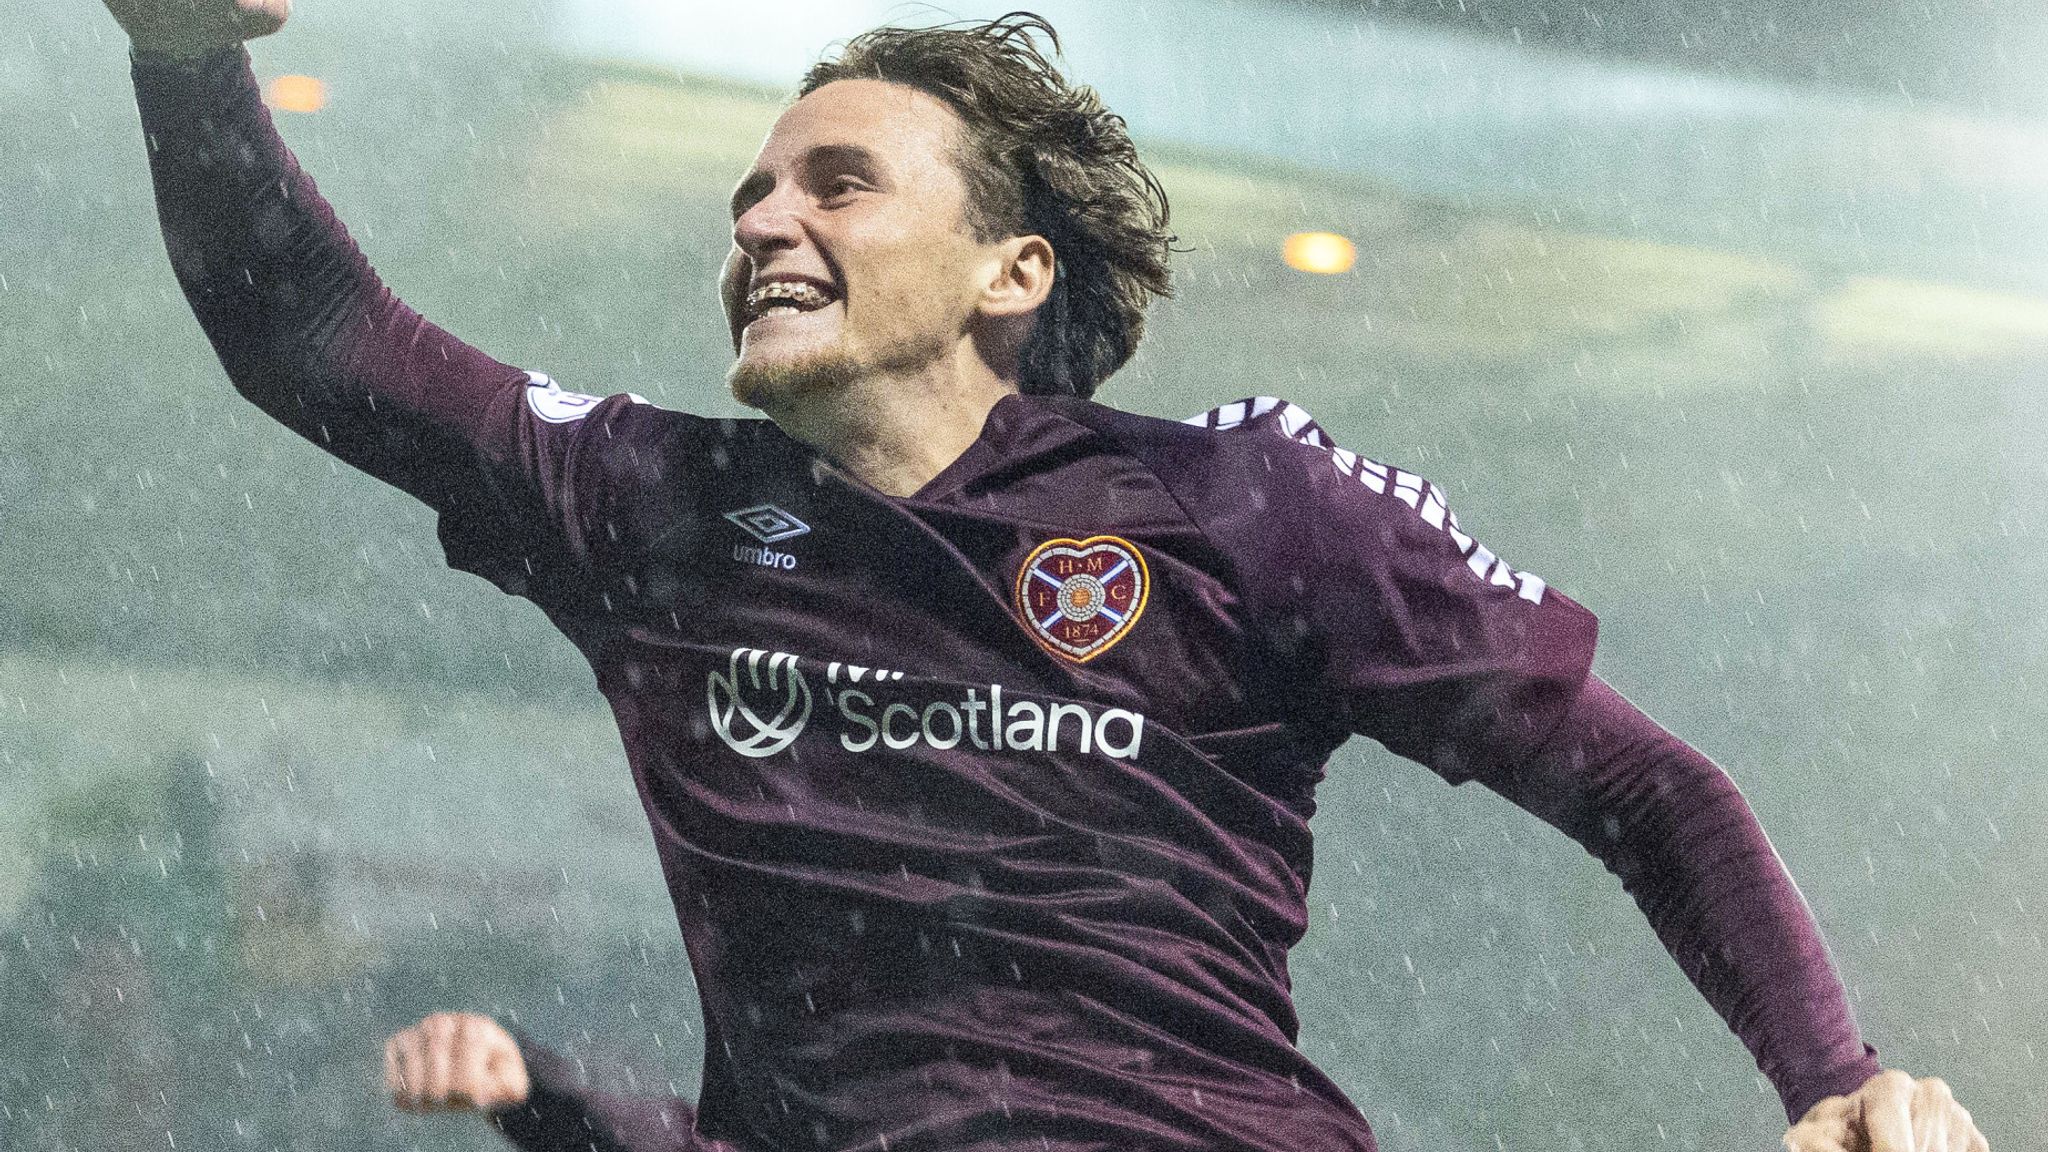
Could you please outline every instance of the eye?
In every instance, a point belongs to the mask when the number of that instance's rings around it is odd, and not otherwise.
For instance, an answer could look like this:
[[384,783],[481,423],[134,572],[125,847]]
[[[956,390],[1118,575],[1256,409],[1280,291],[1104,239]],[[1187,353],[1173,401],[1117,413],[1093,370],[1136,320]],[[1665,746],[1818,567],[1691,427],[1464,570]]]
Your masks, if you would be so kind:
[[839,175],[828,178],[823,189],[824,194],[823,198],[828,201],[842,200],[852,193],[870,190],[871,186],[858,178],[850,175]]

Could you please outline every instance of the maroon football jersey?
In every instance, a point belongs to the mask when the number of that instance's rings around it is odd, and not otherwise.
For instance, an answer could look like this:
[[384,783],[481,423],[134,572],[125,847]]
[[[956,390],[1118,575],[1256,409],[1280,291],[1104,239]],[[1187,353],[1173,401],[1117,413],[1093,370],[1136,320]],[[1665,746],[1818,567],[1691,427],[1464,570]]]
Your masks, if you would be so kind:
[[[1082,400],[1005,396],[966,453],[910,498],[883,496],[763,420],[700,419],[623,394],[597,399],[491,358],[425,321],[386,291],[268,124],[241,51],[184,66],[137,59],[136,74],[167,244],[182,287],[238,389],[319,446],[432,504],[449,561],[539,605],[587,657],[615,714],[700,987],[708,1043],[696,1132],[739,1149],[930,1150],[1371,1149],[1366,1121],[1296,1047],[1286,954],[1305,932],[1314,788],[1333,749],[1362,733],[1456,781],[1481,780],[1575,836],[1619,875],[1686,972],[1747,1043],[1792,1113],[1875,1072],[1805,907],[1728,778],[1589,675],[1596,628],[1590,613],[1473,540],[1429,482],[1334,446],[1300,410],[1274,399],[1237,401],[1186,424],[1136,416]],[[590,1107],[536,1061],[536,1102],[506,1127],[539,1148],[545,1124],[639,1148],[686,1146],[688,1108],[626,1113],[603,1101],[603,1126],[549,1108]]]
[[441,523],[450,561],[537,602],[589,657],[619,723],[703,993],[709,1055],[699,1123],[708,1136],[843,1148],[882,1133],[896,1146],[948,1147],[1020,1131],[1129,1145],[1366,1148],[1366,1128],[1348,1101],[1297,1051],[1285,956],[1305,930],[1313,788],[1332,749],[1360,731],[1461,780],[1516,762],[1555,725],[1587,674],[1596,630],[1590,614],[1463,534],[1437,489],[1411,474],[1328,447],[1300,411],[1274,399],[1240,402],[1183,425],[1082,401],[1006,396],[968,452],[912,498],[888,498],[836,468],[764,420],[706,420],[619,397],[593,402],[537,376],[501,378],[477,429],[503,498],[450,508]]

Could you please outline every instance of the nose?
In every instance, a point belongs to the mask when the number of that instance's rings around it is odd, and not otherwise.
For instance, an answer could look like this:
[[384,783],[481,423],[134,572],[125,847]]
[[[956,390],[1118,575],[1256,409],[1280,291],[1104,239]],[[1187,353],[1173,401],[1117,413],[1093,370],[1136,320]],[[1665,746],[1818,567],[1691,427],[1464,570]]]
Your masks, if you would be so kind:
[[734,245],[758,265],[766,254],[795,247],[801,242],[802,229],[798,214],[798,200],[784,186],[771,191],[748,207],[734,222],[733,233]]

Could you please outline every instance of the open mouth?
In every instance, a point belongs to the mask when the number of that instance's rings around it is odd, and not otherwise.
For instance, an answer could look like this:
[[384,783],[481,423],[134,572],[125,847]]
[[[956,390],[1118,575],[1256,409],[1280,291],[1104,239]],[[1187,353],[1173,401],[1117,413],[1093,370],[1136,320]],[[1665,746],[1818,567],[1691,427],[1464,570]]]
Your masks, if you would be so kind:
[[772,316],[785,316],[814,311],[833,303],[838,297],[829,287],[813,281],[793,279],[779,279],[765,283],[749,292],[745,299],[746,323]]

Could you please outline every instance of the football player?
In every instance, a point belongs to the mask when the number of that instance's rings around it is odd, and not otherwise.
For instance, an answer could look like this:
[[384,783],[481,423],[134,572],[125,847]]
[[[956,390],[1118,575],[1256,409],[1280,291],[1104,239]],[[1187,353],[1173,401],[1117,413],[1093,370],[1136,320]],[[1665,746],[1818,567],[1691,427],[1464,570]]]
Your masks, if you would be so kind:
[[542,371],[501,363],[425,320],[386,290],[268,121],[241,41],[282,25],[287,0],[106,0],[126,31],[163,232],[175,275],[236,389],[309,441],[432,506],[449,563],[534,602],[587,657],[619,725],[702,996],[707,1062],[695,1106],[584,1093],[541,1051],[477,1016],[437,1015],[393,1038],[386,1055],[394,1094],[406,1107],[481,1106],[525,1146],[653,1148],[1371,1150],[1360,1111],[1297,1047],[1286,954],[1305,932],[1314,788],[1332,751],[1360,733],[1456,782],[1480,781],[1574,837],[1619,877],[1670,952],[1776,1085],[1798,1150],[1982,1150],[1986,1143],[1941,1083],[1883,1070],[1858,1031],[1811,914],[1731,781],[1593,675],[1594,616],[1466,533],[1434,484],[1336,445],[1301,409],[1273,397],[1234,401],[1183,424],[1126,414],[1089,398],[1136,349],[1148,300],[1169,290],[1166,200],[1115,117],[1041,53],[1037,18],[867,33],[809,73],[736,186],[722,298],[736,356],[727,382],[764,420],[716,420],[560,387]]

